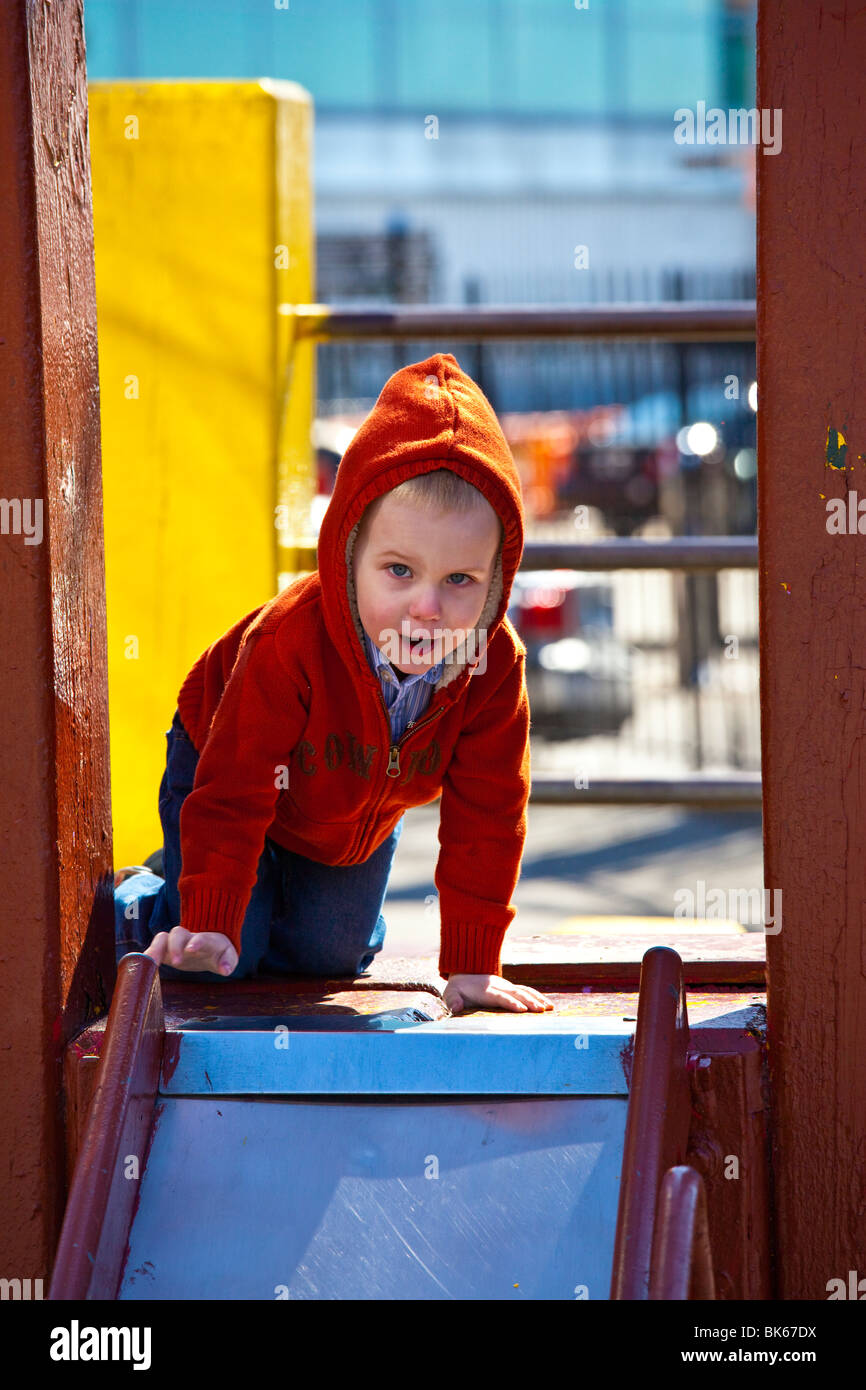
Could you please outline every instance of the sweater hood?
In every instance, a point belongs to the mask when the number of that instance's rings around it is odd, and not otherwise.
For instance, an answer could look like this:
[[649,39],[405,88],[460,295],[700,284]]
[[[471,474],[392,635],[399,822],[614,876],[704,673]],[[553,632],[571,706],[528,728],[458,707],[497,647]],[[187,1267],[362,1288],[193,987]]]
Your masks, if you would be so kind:
[[519,474],[491,403],[450,353],[440,353],[396,371],[387,381],[373,407],[348,446],[337,469],[334,489],[320,527],[317,566],[320,579],[324,620],[330,636],[353,669],[359,669],[364,680],[375,681],[365,650],[352,569],[352,556],[360,522],[369,503],[411,477],[444,467],[465,478],[483,494],[503,522],[503,536],[494,563],[488,595],[474,632],[444,658],[443,671],[433,690],[447,686],[469,666],[475,667],[484,648],[481,632],[491,641],[505,617],[524,546],[524,515]]

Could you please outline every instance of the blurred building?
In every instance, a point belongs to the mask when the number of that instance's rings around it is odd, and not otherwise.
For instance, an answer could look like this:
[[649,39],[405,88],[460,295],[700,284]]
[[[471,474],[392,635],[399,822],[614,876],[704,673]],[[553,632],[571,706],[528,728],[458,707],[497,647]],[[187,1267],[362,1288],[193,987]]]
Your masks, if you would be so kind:
[[[571,303],[752,297],[755,279],[754,144],[677,143],[677,111],[750,110],[754,101],[756,0],[362,0],[84,0],[88,73],[91,78],[296,80],[313,95],[317,298],[325,303]],[[755,371],[754,345],[577,342],[563,339],[512,343],[327,343],[317,348],[317,449],[324,506],[342,450],[393,369],[437,350],[453,350],[499,412],[521,472],[530,522],[573,528],[572,510],[596,509],[611,533],[630,534],[649,519],[674,533],[749,533],[755,525],[754,413],[745,396]],[[690,579],[625,573],[593,578],[561,604],[546,591],[544,616],[559,623],[539,640],[533,692],[536,719],[547,709],[554,730],[568,716],[572,734],[627,724],[615,743],[633,770],[638,753],[653,766],[759,766],[755,576]],[[695,420],[712,423],[720,443],[705,459],[681,442]],[[740,634],[739,688],[717,652],[724,632]],[[743,386],[735,400],[725,390],[733,377]]]
[[[506,0],[276,0],[85,0],[88,73],[92,78],[271,77],[297,80],[314,95],[318,299],[327,302],[550,302],[737,297],[754,292],[754,145],[676,144],[674,112],[683,107],[749,108],[754,100],[754,0],[620,0]],[[645,347],[616,378],[622,352],[559,343],[485,348],[483,360],[465,345],[466,362],[501,409],[581,407],[603,400],[636,399],[660,379]],[[393,348],[335,346],[320,350],[320,396],[342,402],[374,396],[395,355]],[[671,353],[661,355],[661,380],[669,385],[679,369]]]

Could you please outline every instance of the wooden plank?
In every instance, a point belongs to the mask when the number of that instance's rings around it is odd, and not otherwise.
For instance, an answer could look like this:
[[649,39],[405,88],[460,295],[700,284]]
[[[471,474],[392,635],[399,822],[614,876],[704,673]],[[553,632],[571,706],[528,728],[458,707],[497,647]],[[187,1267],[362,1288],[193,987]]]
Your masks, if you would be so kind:
[[0,723],[2,756],[0,812],[2,920],[0,1006],[6,1044],[14,1049],[15,1064],[0,1071],[2,1131],[0,1202],[4,1275],[47,1278],[62,1215],[65,1167],[61,1084],[63,1046],[84,1024],[105,1011],[114,979],[114,964],[98,370],[82,0],[50,5],[11,0],[0,6],[0,400],[3,512],[0,545]]
[[767,1127],[768,1113],[763,1070],[764,1039],[758,1034],[726,1027],[699,1026],[690,1030],[693,1047],[701,1050],[691,1067],[692,1118],[686,1162],[701,1174],[705,1183],[717,1295],[722,1300],[766,1300],[772,1297]]
[[65,1104],[66,1154],[66,1189],[70,1190],[77,1158],[83,1139],[96,1080],[99,1062],[99,1055],[83,1052],[74,1042],[65,1051],[63,1068]]
[[[759,0],[757,107],[785,123],[781,153],[756,152],[758,225],[758,490],[764,858],[766,884],[785,895],[784,929],[767,941],[769,1057],[773,1107],[772,1136],[778,1299],[826,1299],[830,1280],[864,1268],[866,1241],[863,1158],[866,1141],[866,858],[862,847],[864,827],[866,668],[866,538],[848,529],[849,499],[866,498],[866,382],[862,374],[864,228],[866,224],[866,153],[862,139],[862,76],[866,63],[866,27],[860,0],[841,0],[830,6],[810,0]],[[828,502],[842,506],[846,532],[832,533]]]

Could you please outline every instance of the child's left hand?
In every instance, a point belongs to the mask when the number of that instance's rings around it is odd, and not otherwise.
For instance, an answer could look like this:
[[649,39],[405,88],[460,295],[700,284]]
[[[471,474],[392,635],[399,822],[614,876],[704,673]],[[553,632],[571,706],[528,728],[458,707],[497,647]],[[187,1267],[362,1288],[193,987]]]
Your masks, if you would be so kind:
[[555,1007],[548,998],[530,987],[519,985],[497,975],[469,974],[450,974],[443,993],[444,1002],[452,1013],[459,1013],[468,1002],[488,1008],[496,1008],[514,1011],[544,1011]]

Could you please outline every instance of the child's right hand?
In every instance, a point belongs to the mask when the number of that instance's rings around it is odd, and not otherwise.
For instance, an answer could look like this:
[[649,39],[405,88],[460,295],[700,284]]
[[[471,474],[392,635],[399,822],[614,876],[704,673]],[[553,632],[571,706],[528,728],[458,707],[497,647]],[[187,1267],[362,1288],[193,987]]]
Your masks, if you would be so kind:
[[238,954],[228,937],[218,932],[204,932],[192,933],[181,926],[174,926],[170,932],[160,932],[153,939],[144,953],[154,959],[158,966],[164,963],[181,970],[198,971],[209,971],[224,976],[231,974],[238,962]]

